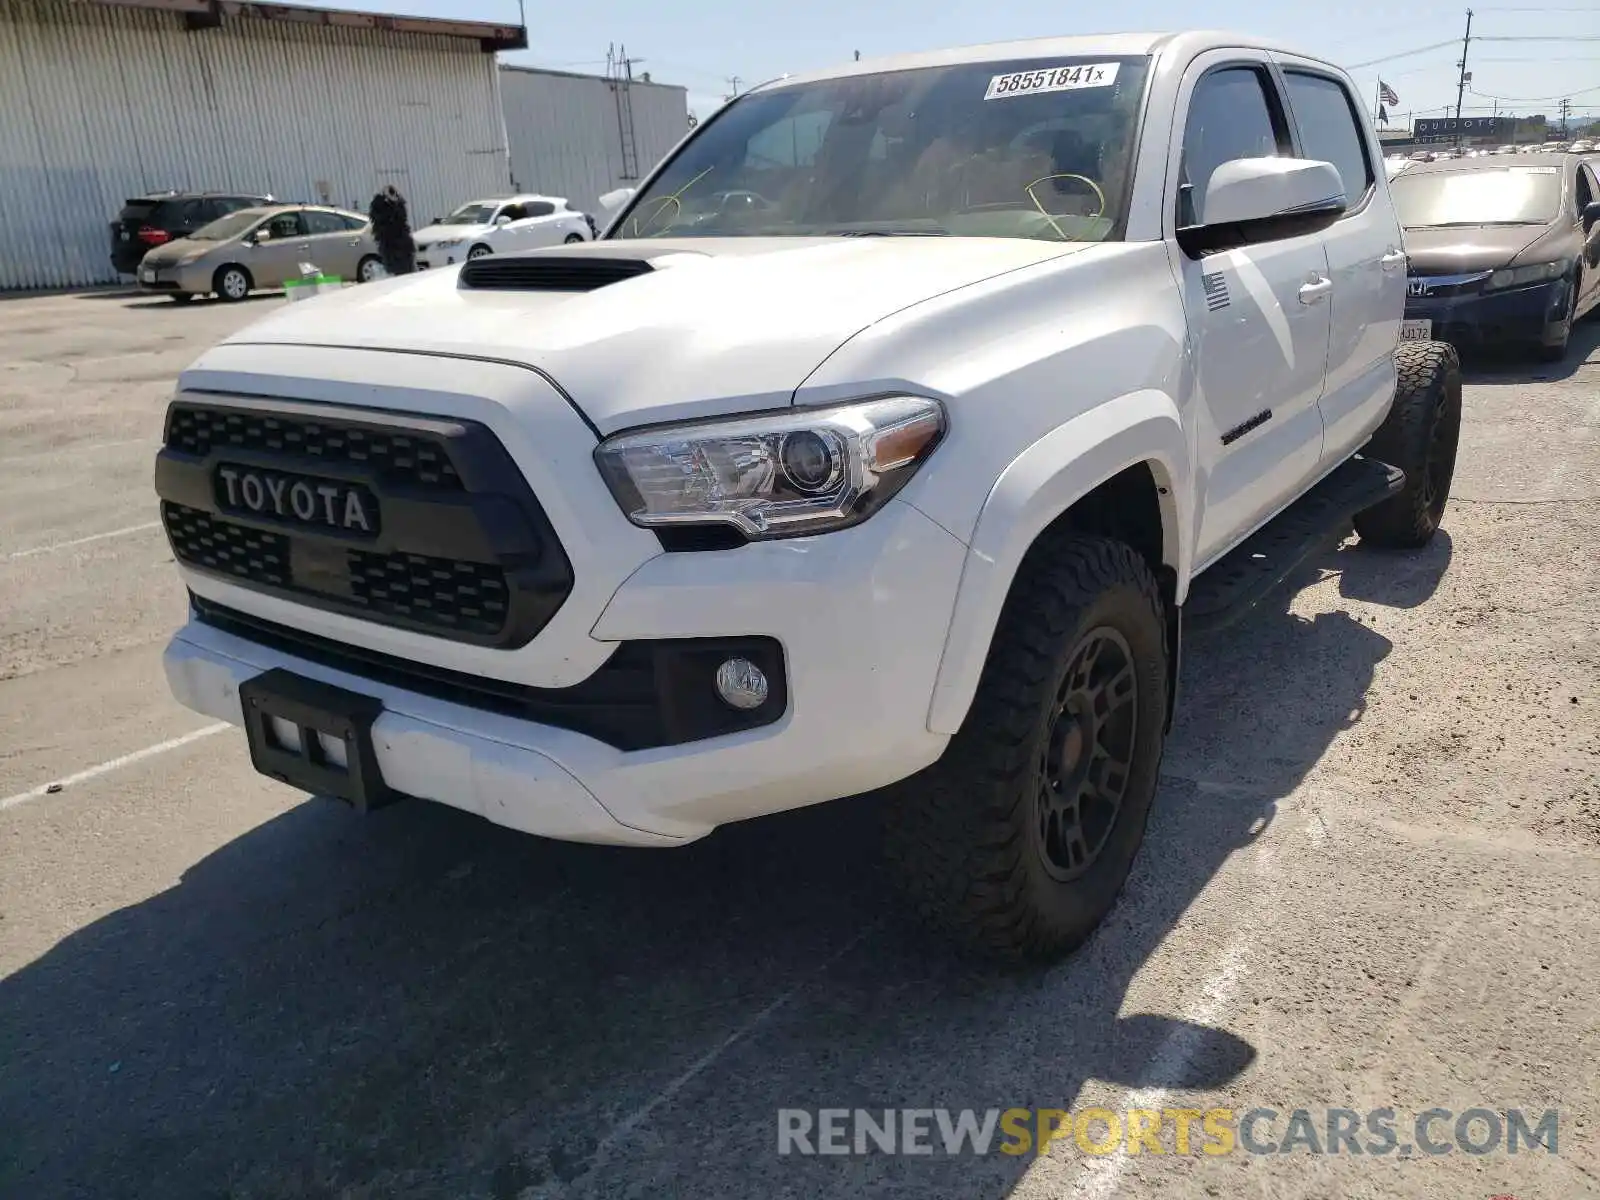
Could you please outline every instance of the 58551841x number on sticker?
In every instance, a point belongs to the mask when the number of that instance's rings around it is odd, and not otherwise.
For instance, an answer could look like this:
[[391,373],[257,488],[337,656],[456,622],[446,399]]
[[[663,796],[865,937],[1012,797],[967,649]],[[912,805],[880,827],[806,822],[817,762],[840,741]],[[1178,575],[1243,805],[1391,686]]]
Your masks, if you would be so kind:
[[1105,63],[1049,66],[991,77],[984,99],[989,100],[1045,92],[1053,92],[1110,86],[1115,83],[1120,63]]

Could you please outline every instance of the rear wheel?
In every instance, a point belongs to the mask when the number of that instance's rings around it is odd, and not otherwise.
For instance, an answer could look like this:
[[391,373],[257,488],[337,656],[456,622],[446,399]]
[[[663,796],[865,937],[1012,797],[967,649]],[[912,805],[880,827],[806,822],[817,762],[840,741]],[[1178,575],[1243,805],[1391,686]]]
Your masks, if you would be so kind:
[[1391,411],[1366,448],[1368,456],[1402,469],[1407,477],[1402,490],[1381,503],[1355,515],[1354,524],[1364,544],[1397,548],[1417,548],[1431,540],[1441,523],[1453,477],[1461,419],[1461,381],[1457,351],[1442,341],[1401,345],[1396,352],[1398,383]]
[[359,261],[357,272],[357,280],[361,283],[368,283],[386,276],[387,272],[380,258],[375,255],[366,255]]
[[1085,940],[1111,908],[1132,867],[1156,788],[1164,737],[1167,682],[1164,604],[1150,569],[1133,549],[1109,538],[1070,536],[1042,543],[1029,554],[1006,602],[972,707],[941,761],[894,789],[885,841],[891,866],[922,916],[971,948],[1011,960],[1062,956]]
[[573,233],[566,236],[563,243],[568,244],[578,243],[585,240],[581,234]]
[[220,300],[227,302],[238,302],[246,298],[251,290],[252,282],[250,275],[243,267],[235,264],[229,264],[221,267],[215,272],[213,280],[213,290]]

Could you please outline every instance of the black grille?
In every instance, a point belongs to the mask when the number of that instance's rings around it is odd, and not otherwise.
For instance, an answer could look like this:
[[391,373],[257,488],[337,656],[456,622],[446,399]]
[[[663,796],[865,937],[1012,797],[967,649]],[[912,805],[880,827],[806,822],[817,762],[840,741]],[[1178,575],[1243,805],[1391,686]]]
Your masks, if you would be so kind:
[[285,535],[246,528],[218,519],[205,512],[170,503],[162,503],[162,515],[174,552],[181,561],[224,574],[276,587],[290,587],[289,540]]
[[376,613],[483,635],[497,634],[504,626],[508,611],[508,595],[504,571],[492,565],[403,553],[382,554],[352,550],[347,552],[352,599]]
[[[190,393],[169,406],[165,447],[157,455],[155,483],[175,557],[186,565],[301,604],[461,642],[511,649],[527,644],[560,608],[573,588],[572,563],[522,472],[490,428],[471,420],[245,397],[213,404]],[[362,497],[361,536],[323,516],[341,495]],[[309,520],[303,502],[289,495],[304,484],[323,500]],[[272,501],[251,506],[251,490]]]
[[271,415],[249,411],[174,404],[169,412],[166,444],[173,449],[202,458],[215,449],[239,449],[370,469],[385,484],[460,492],[463,483],[443,447],[423,436],[283,415]]
[[650,273],[654,269],[647,260],[583,255],[551,255],[547,256],[486,256],[469,262],[463,267],[459,281],[462,288],[559,291],[588,291]]
[[[505,571],[493,565],[404,553],[380,553],[358,550],[336,550],[338,574],[347,576],[350,601],[374,617],[401,619],[404,623],[433,630],[492,637],[504,629],[510,608]],[[182,505],[167,502],[162,505],[163,518],[176,556],[184,562],[258,585],[316,596],[323,595],[330,565],[326,556],[315,558],[298,556],[286,535],[249,528]],[[304,564],[310,583],[297,577],[297,559]]]

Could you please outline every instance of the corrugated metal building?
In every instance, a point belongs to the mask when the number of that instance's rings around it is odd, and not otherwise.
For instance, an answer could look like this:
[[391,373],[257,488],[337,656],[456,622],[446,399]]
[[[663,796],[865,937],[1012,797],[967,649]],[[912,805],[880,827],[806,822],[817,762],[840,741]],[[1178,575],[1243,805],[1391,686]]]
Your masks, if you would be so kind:
[[513,179],[518,189],[563,196],[604,224],[597,197],[615,188],[635,184],[689,132],[687,92],[683,87],[636,79],[626,84],[611,79],[536,68],[502,66],[499,74]]
[[217,0],[0,0],[0,289],[82,285],[116,280],[109,258],[109,225],[127,197],[167,189],[266,191],[279,198],[328,202],[365,210],[374,191],[391,182],[406,196],[415,219],[447,210],[468,196],[504,194],[511,182],[494,51],[527,45],[522,27]]

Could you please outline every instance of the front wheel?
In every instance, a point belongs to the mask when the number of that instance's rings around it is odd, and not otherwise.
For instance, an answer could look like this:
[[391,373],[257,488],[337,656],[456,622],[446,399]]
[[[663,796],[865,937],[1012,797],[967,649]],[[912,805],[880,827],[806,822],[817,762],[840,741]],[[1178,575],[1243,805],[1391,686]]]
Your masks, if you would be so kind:
[[1559,362],[1564,360],[1569,352],[1572,329],[1575,322],[1579,284],[1577,278],[1567,281],[1563,305],[1566,314],[1547,328],[1545,338],[1537,350],[1538,357],[1545,362]]
[[475,260],[493,253],[488,246],[482,244],[478,244],[471,247],[467,256],[468,261]]
[[573,233],[566,236],[564,240],[565,244],[581,243],[585,240],[581,234]]
[[1081,944],[1109,912],[1133,865],[1156,789],[1163,745],[1168,680],[1164,604],[1151,570],[1133,549],[1109,538],[1071,536],[1042,543],[1030,552],[1006,601],[972,707],[941,760],[893,790],[885,839],[891,867],[923,917],[971,948],[1009,960],[1059,957]]
[[1402,469],[1406,478],[1402,490],[1384,501],[1355,515],[1354,524],[1363,544],[1389,548],[1419,548],[1430,541],[1440,526],[1449,495],[1458,446],[1462,403],[1462,386],[1457,351],[1445,342],[1403,343],[1396,351],[1398,381],[1391,411],[1364,451],[1371,457]]

